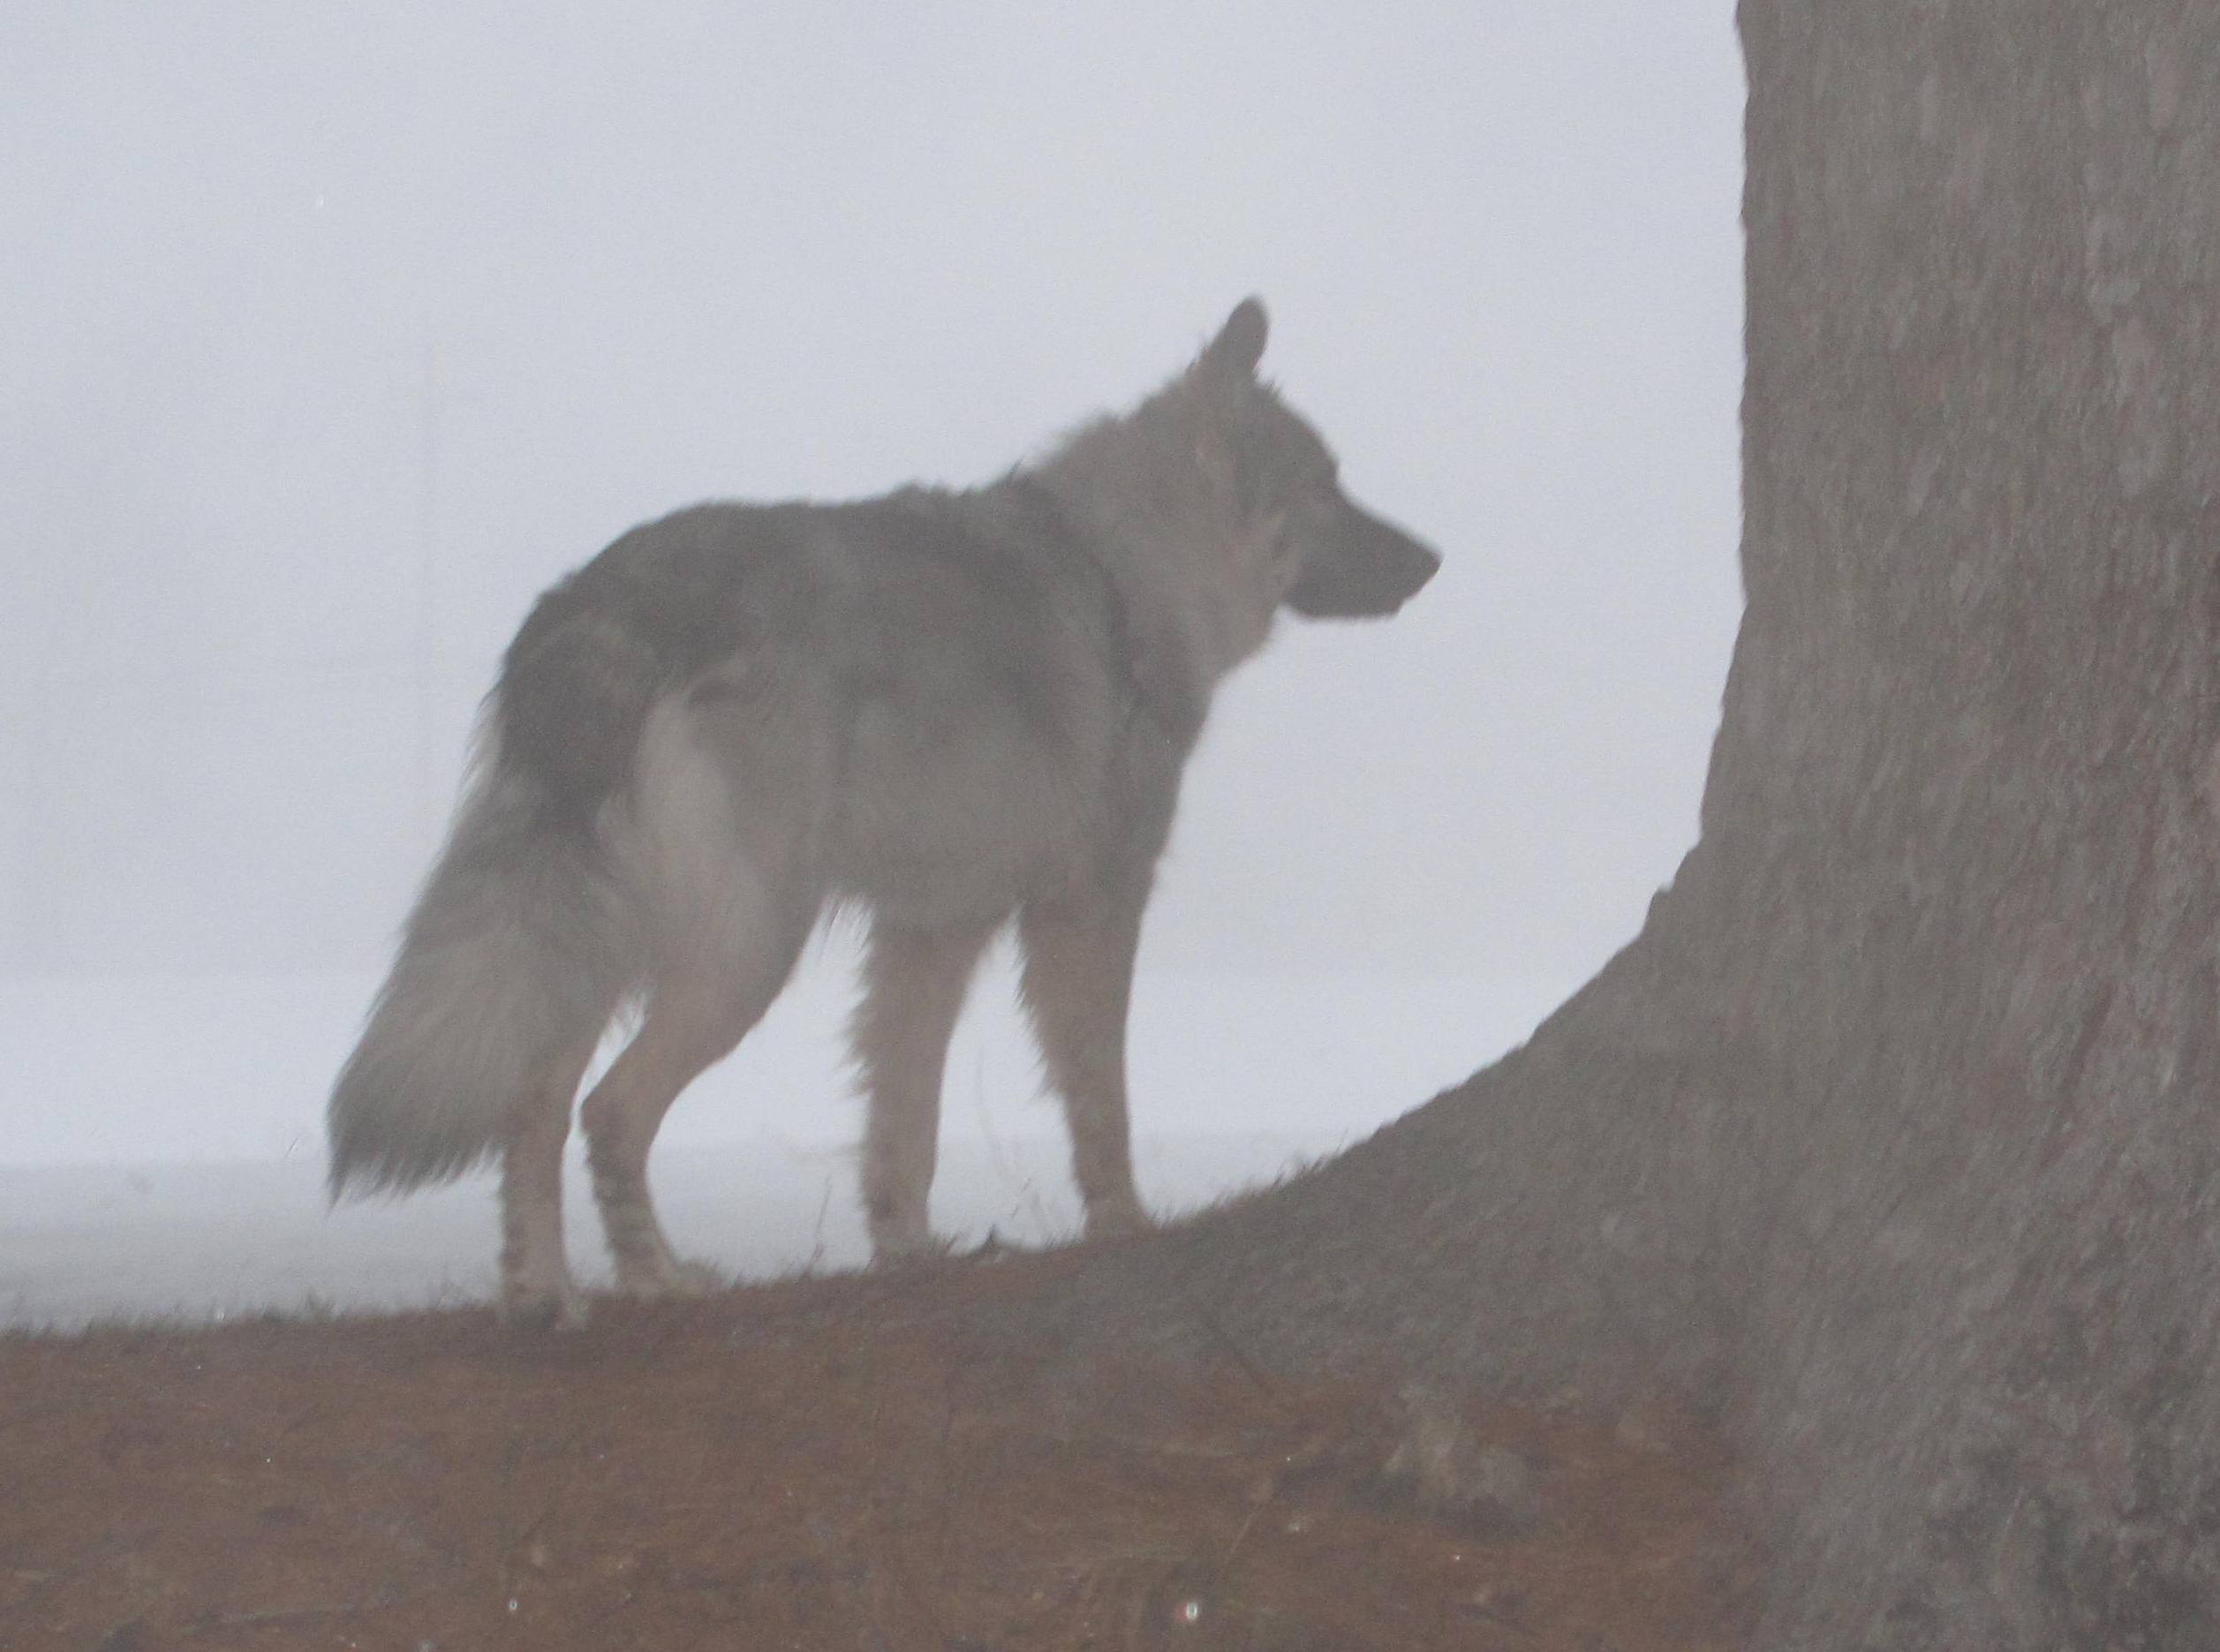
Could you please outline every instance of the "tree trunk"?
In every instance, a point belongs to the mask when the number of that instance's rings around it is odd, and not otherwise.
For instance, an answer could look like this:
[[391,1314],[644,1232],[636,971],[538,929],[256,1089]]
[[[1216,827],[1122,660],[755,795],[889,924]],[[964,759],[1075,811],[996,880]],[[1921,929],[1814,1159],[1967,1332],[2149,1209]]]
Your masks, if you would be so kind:
[[1749,69],[1744,571],[1748,596],[1696,846],[1635,941],[1514,1055],[1292,1187],[1113,1259],[1074,1295],[1072,1311],[1124,1337],[1222,1339],[1279,1365],[1408,1369],[1611,1406],[1659,1384],[1718,1406],[1778,1543],[1760,1644],[1768,1648],[2220,1648],[2220,8],[2208,0],[1743,0],[1740,21]]

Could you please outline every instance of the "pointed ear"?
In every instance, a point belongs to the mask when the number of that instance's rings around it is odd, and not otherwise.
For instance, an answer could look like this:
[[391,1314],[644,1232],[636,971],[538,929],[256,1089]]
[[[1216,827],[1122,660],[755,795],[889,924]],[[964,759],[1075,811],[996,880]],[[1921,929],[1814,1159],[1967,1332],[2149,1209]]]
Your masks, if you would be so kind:
[[1197,365],[1207,373],[1227,379],[1253,376],[1265,349],[1269,330],[1265,309],[1260,299],[1250,296],[1236,306],[1217,336],[1204,349]]

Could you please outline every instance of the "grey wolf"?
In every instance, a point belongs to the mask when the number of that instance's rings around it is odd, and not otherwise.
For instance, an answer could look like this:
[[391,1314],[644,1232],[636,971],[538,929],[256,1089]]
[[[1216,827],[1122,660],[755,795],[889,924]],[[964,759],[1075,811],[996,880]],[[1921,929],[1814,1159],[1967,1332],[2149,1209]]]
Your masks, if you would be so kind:
[[945,1051],[976,963],[993,936],[1014,920],[1023,953],[1022,992],[1066,1116],[1090,1239],[1146,1226],[1130,1161],[1124,1044],[1135,945],[1182,775],[1220,679],[1264,645],[1281,608],[1315,618],[1389,615],[1436,572],[1437,553],[1348,498],[1326,444],[1257,371],[1268,331],[1263,306],[1247,299],[1189,366],[1129,414],[1099,419],[994,483],[965,492],[909,488],[856,503],[699,504],[628,532],[540,599],[503,656],[465,796],[328,1108],[331,1191],[412,1189],[497,1157],[502,1167],[502,1306],[513,1317],[573,1323],[582,1311],[563,1251],[561,1164],[577,1091],[608,1027],[629,1008],[638,1029],[578,1110],[620,1291],[646,1296],[707,1289],[714,1276],[676,1258],[651,1205],[645,1167],[660,1120],[687,1083],[729,1052],[766,1010],[828,906],[864,908],[869,939],[852,1043],[869,1108],[860,1178],[875,1256],[889,1262],[925,1250]]

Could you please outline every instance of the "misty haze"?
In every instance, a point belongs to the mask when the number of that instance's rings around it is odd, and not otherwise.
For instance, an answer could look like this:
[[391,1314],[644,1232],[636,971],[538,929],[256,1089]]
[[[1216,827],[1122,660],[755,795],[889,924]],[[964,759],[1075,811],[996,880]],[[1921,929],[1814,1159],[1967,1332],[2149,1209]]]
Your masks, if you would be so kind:
[[11,1648],[727,1646],[1391,1652],[1912,1652],[2220,1648],[2220,7],[2195,1],[1475,4],[749,5],[95,8],[35,1],[2,17],[0,697],[0,1641]]
[[[518,24],[465,8],[109,14],[19,7],[6,21],[4,497],[11,530],[0,569],[0,1313],[26,1321],[485,1296],[493,1279],[490,1178],[395,1205],[323,1209],[324,1105],[449,818],[481,698],[532,600],[629,526],[699,499],[833,499],[991,480],[1091,415],[1130,407],[1189,359],[1246,292],[1272,306],[1267,372],[1334,441],[1349,488],[1443,552],[1440,577],[1392,623],[1282,623],[1265,652],[1227,681],[1192,763],[1140,950],[1129,1051],[1141,1193],[1161,1215],[1354,1141],[1514,1045],[1627,939],[1690,842],[1735,619],[1741,79],[1726,9],[1597,3],[1535,14],[1485,7],[965,9],[907,20],[851,7],[663,5]],[[743,1277],[865,1259],[851,1153],[862,1123],[844,1045],[857,936],[836,924],[741,1050],[687,1091],[663,1129],[655,1173],[682,1246]],[[948,1061],[936,1226],[968,1239],[1070,1234],[1078,1209],[1005,939],[976,981]],[[607,1272],[574,1161],[571,1254],[590,1279]]]

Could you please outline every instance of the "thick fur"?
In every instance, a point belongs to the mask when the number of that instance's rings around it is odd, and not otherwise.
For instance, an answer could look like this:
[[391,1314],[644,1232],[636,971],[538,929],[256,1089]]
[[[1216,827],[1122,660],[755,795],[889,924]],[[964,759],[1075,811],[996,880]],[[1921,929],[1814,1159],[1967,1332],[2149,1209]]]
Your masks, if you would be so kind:
[[862,1180],[875,1246],[883,1258],[924,1249],[945,1047],[978,957],[1013,917],[1025,953],[1023,992],[1068,1118],[1091,1234],[1144,1226],[1130,1167],[1122,1051],[1133,954],[1153,867],[1170,829],[1181,773],[1222,675],[1262,645],[1283,606],[1315,617],[1389,615],[1432,576],[1435,553],[1348,500],[1325,444],[1254,372],[1266,337],[1263,307],[1247,300],[1190,367],[1130,414],[1099,420],[995,484],[963,494],[910,489],[857,504],[699,505],[630,532],[539,600],[503,660],[480,771],[405,932],[398,960],[329,1103],[332,1189],[413,1188],[499,1156],[504,1170],[503,1302],[515,1312],[576,1316],[559,1231],[561,1150],[579,1079],[613,1015],[637,1003],[640,1029],[583,1106],[590,1162],[622,1288],[642,1294],[696,1288],[705,1277],[672,1256],[646,1193],[647,1147],[669,1102],[760,1017],[828,902],[860,904],[872,923],[855,1048],[870,1103]]
[[499,1143],[502,1106],[521,1094],[535,1070],[607,1017],[633,972],[618,894],[592,839],[555,826],[546,789],[516,768],[488,767],[475,778],[444,849],[410,918],[402,951],[372,1010],[366,1033],[336,1082],[329,1109],[331,1185],[404,1189],[452,1177],[491,1154]]

